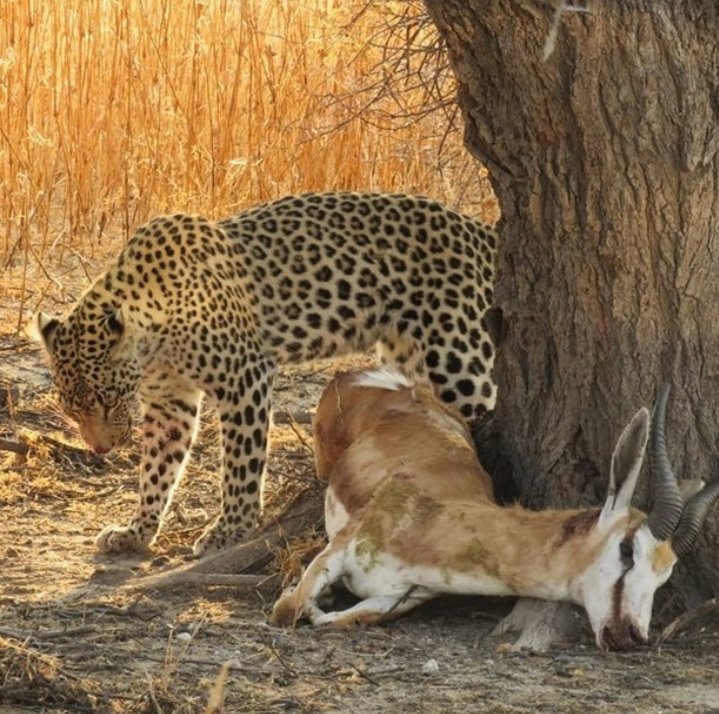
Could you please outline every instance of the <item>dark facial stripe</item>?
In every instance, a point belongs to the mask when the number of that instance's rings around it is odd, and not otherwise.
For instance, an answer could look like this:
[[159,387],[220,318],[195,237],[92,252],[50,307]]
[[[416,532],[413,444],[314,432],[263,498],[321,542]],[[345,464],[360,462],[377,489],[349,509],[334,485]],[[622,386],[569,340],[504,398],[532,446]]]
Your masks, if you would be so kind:
[[614,586],[612,590],[612,625],[619,625],[621,618],[621,603],[623,594],[626,572],[624,572]]
[[563,523],[562,528],[561,536],[557,547],[564,545],[568,541],[578,535],[585,534],[594,527],[599,518],[600,513],[600,509],[592,509],[580,512],[570,517]]

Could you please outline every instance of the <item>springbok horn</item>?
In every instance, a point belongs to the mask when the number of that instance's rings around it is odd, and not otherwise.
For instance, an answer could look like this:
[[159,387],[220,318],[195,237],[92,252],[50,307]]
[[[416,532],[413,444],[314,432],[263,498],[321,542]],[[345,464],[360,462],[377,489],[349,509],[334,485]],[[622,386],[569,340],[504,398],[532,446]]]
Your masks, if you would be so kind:
[[665,437],[665,413],[669,390],[669,384],[662,387],[653,411],[651,423],[649,451],[649,457],[652,480],[652,487],[654,503],[647,521],[651,533],[658,540],[662,541],[668,539],[673,533],[682,514],[683,502],[674,474],[667,455]]
[[672,548],[679,559],[690,551],[708,513],[715,500],[719,495],[719,475],[688,500],[676,530],[671,538]]

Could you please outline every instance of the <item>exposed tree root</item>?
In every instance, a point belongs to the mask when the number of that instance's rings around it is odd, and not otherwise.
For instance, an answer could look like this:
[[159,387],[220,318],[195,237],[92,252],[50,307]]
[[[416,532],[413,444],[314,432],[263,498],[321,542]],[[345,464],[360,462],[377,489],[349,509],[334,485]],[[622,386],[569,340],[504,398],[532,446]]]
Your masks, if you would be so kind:
[[713,598],[676,617],[672,622],[663,629],[656,643],[661,644],[686,629],[699,622],[708,620],[711,616],[715,618],[719,612],[716,599]]
[[520,632],[519,637],[512,646],[512,650],[546,651],[555,643],[576,639],[581,632],[581,625],[572,605],[567,603],[546,601],[530,598],[519,598],[512,611],[494,628],[492,634],[503,634],[511,632]]

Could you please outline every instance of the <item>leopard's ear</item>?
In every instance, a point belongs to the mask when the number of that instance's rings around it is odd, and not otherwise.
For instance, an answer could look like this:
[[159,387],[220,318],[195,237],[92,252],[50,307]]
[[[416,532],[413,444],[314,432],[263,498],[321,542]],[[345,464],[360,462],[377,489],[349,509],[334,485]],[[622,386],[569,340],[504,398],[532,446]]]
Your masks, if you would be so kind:
[[107,317],[106,323],[109,329],[112,333],[120,338],[124,335],[127,319],[124,313],[126,308],[120,306],[113,314],[109,314]]
[[115,339],[112,349],[113,354],[118,355],[134,349],[135,339],[141,330],[126,305],[122,305],[111,314],[107,314],[105,324],[107,328],[112,334]]
[[44,345],[49,353],[52,349],[52,337],[60,323],[60,320],[43,312],[38,312],[33,318],[27,328],[28,335]]

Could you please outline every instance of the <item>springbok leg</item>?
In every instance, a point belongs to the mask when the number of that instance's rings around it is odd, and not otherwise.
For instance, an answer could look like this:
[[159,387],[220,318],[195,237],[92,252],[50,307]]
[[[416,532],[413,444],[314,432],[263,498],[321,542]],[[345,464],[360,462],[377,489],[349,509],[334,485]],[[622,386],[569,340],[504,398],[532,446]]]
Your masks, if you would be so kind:
[[271,623],[282,626],[291,626],[304,614],[313,617],[319,616],[322,612],[317,605],[317,601],[329,587],[341,577],[344,571],[345,551],[344,542],[340,539],[335,539],[314,559],[305,572],[297,585],[286,589],[275,604],[271,618]]
[[410,588],[407,593],[399,595],[379,596],[370,597],[343,611],[323,613],[317,612],[309,614],[312,624],[316,626],[327,626],[335,628],[348,627],[357,624],[373,624],[384,621],[388,621],[435,597],[435,593],[420,588]]

